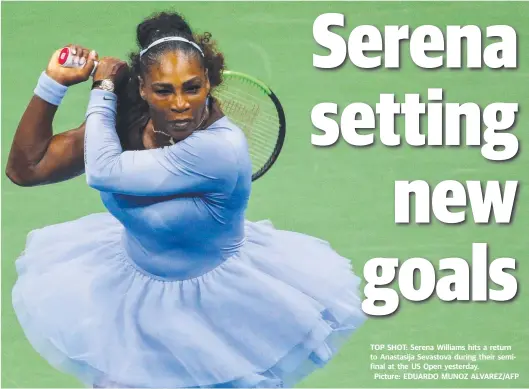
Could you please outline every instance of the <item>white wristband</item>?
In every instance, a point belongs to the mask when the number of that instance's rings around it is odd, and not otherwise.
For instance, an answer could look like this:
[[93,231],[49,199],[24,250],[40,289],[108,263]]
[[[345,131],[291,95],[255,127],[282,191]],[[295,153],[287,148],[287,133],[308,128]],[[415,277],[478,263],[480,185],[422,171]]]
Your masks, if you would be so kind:
[[67,91],[68,87],[61,84],[49,77],[44,70],[39,78],[36,88],[33,93],[49,103],[54,105],[59,106]]

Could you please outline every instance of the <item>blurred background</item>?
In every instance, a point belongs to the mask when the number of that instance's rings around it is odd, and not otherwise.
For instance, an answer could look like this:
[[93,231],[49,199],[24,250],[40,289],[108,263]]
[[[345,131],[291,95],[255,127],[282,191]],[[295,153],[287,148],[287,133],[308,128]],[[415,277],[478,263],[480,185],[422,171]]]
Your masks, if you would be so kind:
[[[399,311],[390,317],[370,318],[329,365],[306,379],[300,387],[529,387],[529,376],[525,371],[529,362],[528,298],[524,284],[529,282],[528,251],[529,204],[525,186],[529,180],[528,155],[523,152],[529,137],[525,107],[529,102],[527,90],[528,65],[529,3],[517,2],[195,2],[2,2],[2,103],[1,132],[3,173],[15,128],[30,99],[39,76],[54,51],[70,42],[98,50],[99,55],[126,58],[130,50],[136,50],[135,27],[142,19],[157,11],[170,10],[182,12],[196,31],[212,33],[226,57],[228,68],[253,75],[271,86],[285,107],[288,133],[283,151],[272,170],[255,183],[247,215],[250,220],[270,219],[278,228],[298,231],[325,239],[343,256],[350,258],[360,277],[365,262],[374,257],[426,258],[436,265],[444,256],[471,259],[472,242],[488,242],[491,260],[500,256],[517,258],[518,297],[509,303],[444,303],[434,297],[423,303],[401,302]],[[381,93],[395,93],[399,103],[406,93],[420,93],[426,102],[427,88],[444,88],[444,102],[477,102],[483,108],[492,102],[518,102],[521,106],[515,131],[522,149],[515,160],[496,164],[483,158],[478,147],[388,148],[378,142],[371,148],[354,148],[342,140],[332,147],[320,148],[311,145],[311,133],[321,133],[311,125],[310,112],[320,102],[337,102],[341,110],[354,101],[375,105]],[[408,42],[401,45],[402,68],[398,70],[360,70],[347,61],[340,69],[322,70],[312,67],[312,55],[328,53],[313,40],[312,25],[317,16],[330,11],[345,14],[346,27],[333,29],[346,38],[356,25],[371,24],[383,29],[384,25],[410,25],[410,30],[426,23],[439,26],[472,24],[482,26],[507,23],[518,31],[519,65],[518,70],[421,70],[410,61]],[[31,230],[104,210],[97,193],[86,185],[84,176],[59,184],[34,188],[18,188],[2,174],[2,387],[80,387],[77,381],[54,370],[30,347],[19,326],[11,306],[11,289],[16,279],[15,262]],[[474,225],[469,209],[466,223],[452,227],[435,221],[428,225],[394,225],[394,180],[427,180],[432,187],[444,180],[520,180],[516,211],[511,225]],[[480,372],[522,372],[518,381],[383,381],[374,379],[370,358],[372,343],[510,345],[517,358],[513,361],[480,362]],[[89,82],[70,88],[56,116],[54,128],[58,132],[79,126],[83,121],[90,88]],[[397,119],[398,131],[403,134],[403,120]],[[488,42],[484,31],[484,48]]]

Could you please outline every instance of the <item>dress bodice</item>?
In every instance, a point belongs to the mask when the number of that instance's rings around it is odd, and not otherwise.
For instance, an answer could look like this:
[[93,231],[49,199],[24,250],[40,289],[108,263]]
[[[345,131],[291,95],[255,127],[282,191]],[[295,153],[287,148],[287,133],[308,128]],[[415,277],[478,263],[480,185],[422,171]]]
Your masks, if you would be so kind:
[[[129,189],[123,172],[127,167],[119,166],[122,170],[117,182],[113,183],[114,190],[101,190],[101,198],[107,210],[123,224],[123,245],[125,253],[138,267],[152,275],[164,278],[187,279],[203,274],[236,253],[244,241],[244,228],[245,210],[250,196],[252,168],[244,133],[225,116],[205,130],[197,132],[175,145],[156,150],[126,151],[135,166],[129,173],[136,186]],[[122,164],[129,163],[127,158]]]

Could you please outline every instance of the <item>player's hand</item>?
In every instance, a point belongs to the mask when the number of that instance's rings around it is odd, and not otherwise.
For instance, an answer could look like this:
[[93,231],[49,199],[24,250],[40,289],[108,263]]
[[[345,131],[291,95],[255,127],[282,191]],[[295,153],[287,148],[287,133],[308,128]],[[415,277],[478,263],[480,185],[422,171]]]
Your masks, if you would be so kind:
[[70,48],[75,60],[81,67],[64,67],[60,65],[58,60],[62,48],[56,51],[52,56],[46,70],[47,75],[62,85],[69,86],[77,84],[88,80],[97,60],[98,56],[96,52],[78,45],[66,45]]
[[113,81],[117,89],[119,89],[129,77],[129,68],[127,63],[117,58],[111,57],[104,57],[99,63],[94,76],[94,82],[100,80],[109,79]]

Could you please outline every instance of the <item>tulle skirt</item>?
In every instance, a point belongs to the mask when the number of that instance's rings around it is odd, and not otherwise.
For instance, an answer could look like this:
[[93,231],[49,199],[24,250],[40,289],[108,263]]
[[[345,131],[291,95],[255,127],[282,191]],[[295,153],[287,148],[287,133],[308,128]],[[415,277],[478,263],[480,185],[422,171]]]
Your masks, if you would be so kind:
[[353,273],[350,262],[333,251],[327,242],[303,234],[275,229],[270,222],[246,222],[246,242],[238,253],[207,273],[189,280],[169,281],[147,274],[128,258],[121,245],[122,225],[107,212],[33,231],[29,234],[25,250],[16,262],[18,278],[13,290],[13,304],[20,324],[34,349],[55,368],[76,377],[87,386],[164,388],[197,387],[291,387],[316,369],[325,365],[338,351],[340,347],[365,321],[359,294],[359,278]]

